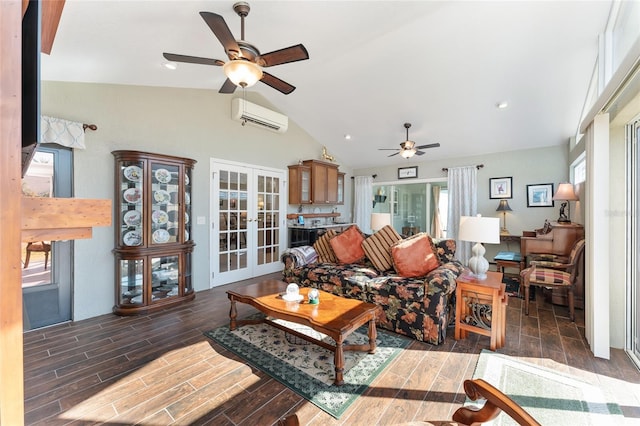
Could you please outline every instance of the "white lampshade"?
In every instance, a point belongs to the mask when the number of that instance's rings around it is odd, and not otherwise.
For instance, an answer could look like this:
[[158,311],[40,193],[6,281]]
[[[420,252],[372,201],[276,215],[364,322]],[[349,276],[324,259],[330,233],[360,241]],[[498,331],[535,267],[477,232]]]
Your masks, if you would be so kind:
[[499,218],[491,217],[483,217],[479,216],[464,216],[460,217],[460,222],[458,234],[458,239],[464,241],[496,244],[500,243],[500,222]]
[[556,192],[553,197],[553,200],[577,201],[580,200],[575,193],[573,184],[569,183],[560,183]]
[[496,244],[500,243],[500,223],[499,218],[486,217],[476,216],[477,217],[465,216],[460,217],[458,236],[458,240],[476,242],[472,249],[473,256],[468,260],[468,266],[478,280],[482,280],[486,279],[489,263],[484,257],[485,249],[481,243],[491,243]]
[[261,67],[254,63],[246,60],[237,59],[235,60],[230,60],[223,65],[223,70],[225,74],[236,86],[249,87],[253,85],[262,78],[263,74]]
[[371,228],[374,232],[378,231],[387,225],[391,224],[391,213],[372,213],[371,218]]

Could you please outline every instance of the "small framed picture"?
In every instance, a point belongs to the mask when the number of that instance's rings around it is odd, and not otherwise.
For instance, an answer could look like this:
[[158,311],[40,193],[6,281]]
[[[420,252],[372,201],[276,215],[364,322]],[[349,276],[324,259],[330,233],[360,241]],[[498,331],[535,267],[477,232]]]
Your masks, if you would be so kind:
[[512,199],[512,177],[501,177],[497,178],[489,178],[490,195],[490,199]]
[[418,167],[416,166],[412,166],[414,167],[410,167],[398,168],[398,179],[417,178],[418,172],[417,173]]
[[527,185],[527,207],[554,207],[553,194],[553,183],[548,183],[546,184],[537,184]]

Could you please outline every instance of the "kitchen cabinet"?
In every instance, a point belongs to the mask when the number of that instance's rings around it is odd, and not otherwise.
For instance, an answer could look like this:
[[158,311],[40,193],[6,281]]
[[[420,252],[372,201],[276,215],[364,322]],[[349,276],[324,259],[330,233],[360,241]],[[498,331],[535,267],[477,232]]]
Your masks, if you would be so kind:
[[344,193],[345,181],[345,173],[339,172],[338,175],[337,197],[337,204],[343,205],[344,203],[344,197],[345,191]]
[[[307,160],[298,165],[289,166],[289,204],[343,204],[345,200],[339,201],[340,196],[344,199],[344,174],[339,172],[339,166],[335,164],[318,160]],[[339,189],[339,183],[340,175],[342,175],[342,190]]]
[[311,193],[311,167],[300,164],[289,166],[289,204],[312,204]]
[[191,274],[192,267],[191,263],[194,246],[191,236],[191,174],[196,160],[134,151],[114,151],[115,163],[115,247],[113,251],[115,258],[115,299],[114,314],[129,315],[147,313],[195,298]]

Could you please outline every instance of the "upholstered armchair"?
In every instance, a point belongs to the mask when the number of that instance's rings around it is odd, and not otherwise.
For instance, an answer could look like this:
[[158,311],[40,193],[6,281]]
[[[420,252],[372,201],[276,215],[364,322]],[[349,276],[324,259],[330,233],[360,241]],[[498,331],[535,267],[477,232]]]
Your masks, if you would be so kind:
[[574,289],[579,274],[578,267],[584,263],[580,261],[584,253],[585,241],[584,238],[576,241],[570,252],[568,258],[564,259],[559,257],[549,258],[541,258],[544,260],[533,260],[530,267],[521,272],[522,281],[524,286],[525,314],[529,315],[529,298],[530,286],[538,286],[548,288],[560,288],[567,289],[570,315],[571,321],[575,321],[575,312]]

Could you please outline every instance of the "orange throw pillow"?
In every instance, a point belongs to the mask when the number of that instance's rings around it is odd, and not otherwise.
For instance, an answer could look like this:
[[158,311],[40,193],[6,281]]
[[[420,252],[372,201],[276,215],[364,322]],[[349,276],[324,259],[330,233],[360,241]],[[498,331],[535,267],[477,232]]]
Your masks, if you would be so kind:
[[332,238],[329,242],[338,261],[338,262],[343,264],[354,263],[362,259],[365,255],[364,251],[361,246],[362,242],[364,241],[364,237],[356,225],[353,225],[345,231]]
[[406,239],[400,241],[391,247],[391,252],[395,269],[398,274],[403,277],[419,277],[424,276],[434,269],[438,267],[440,263],[432,248],[431,239],[426,233],[421,233]]

